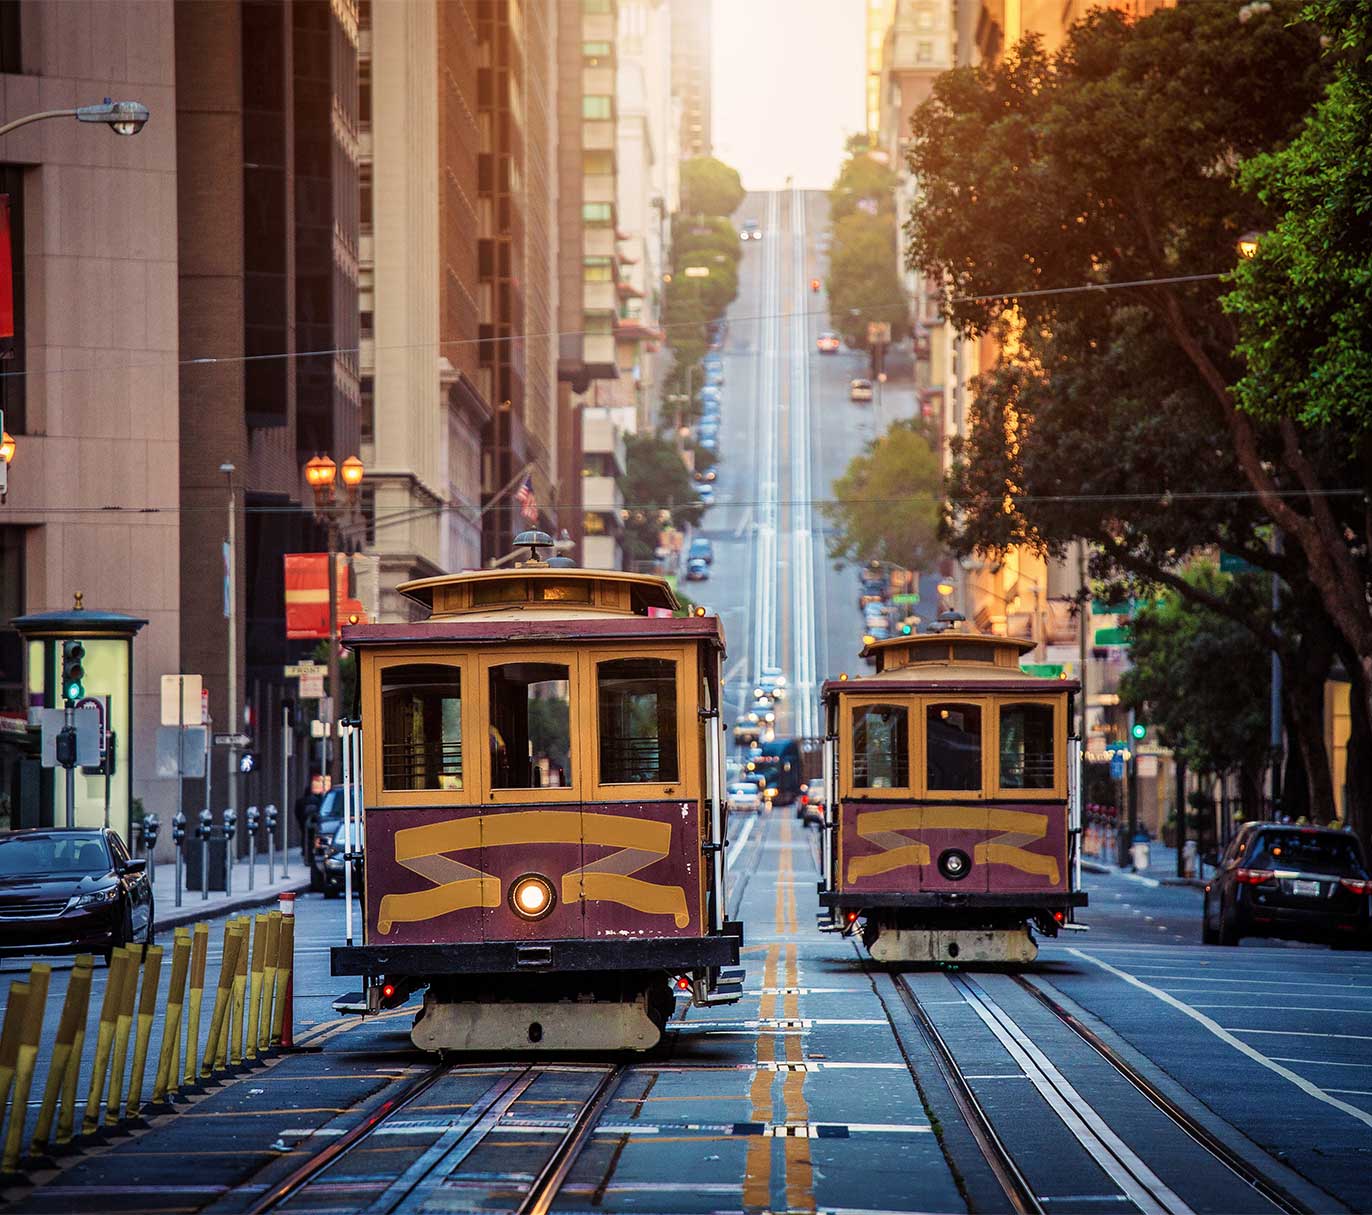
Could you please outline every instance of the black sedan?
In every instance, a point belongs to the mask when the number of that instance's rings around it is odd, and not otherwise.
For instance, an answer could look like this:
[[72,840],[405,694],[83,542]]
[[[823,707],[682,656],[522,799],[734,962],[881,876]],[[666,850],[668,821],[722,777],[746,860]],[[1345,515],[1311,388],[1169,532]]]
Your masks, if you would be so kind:
[[[345,893],[345,870],[347,851],[346,826],[340,825],[326,848],[323,858],[323,891],[326,897],[336,897]],[[363,892],[363,865],[359,854],[352,862],[352,892],[357,897],[361,897]],[[354,822],[352,829],[358,846],[355,852],[361,853],[361,822]]]
[[[311,891],[322,891],[326,888],[325,858],[334,837],[344,822],[344,786],[338,784],[325,793],[318,809],[311,815],[307,828],[307,837],[309,841],[308,858]],[[354,814],[360,814],[360,798],[354,785]]]
[[153,891],[144,860],[131,858],[119,834],[109,829],[50,829],[0,832],[0,955],[100,953],[107,961],[115,946],[154,942],[155,923]]
[[1372,943],[1369,927],[1369,898],[1372,894],[1372,882],[1359,839],[1345,832],[1330,829],[1250,822],[1235,836],[1218,862],[1218,871],[1205,889],[1202,935],[1205,944],[1236,945],[1247,935],[1329,943],[1337,947],[1368,948]]

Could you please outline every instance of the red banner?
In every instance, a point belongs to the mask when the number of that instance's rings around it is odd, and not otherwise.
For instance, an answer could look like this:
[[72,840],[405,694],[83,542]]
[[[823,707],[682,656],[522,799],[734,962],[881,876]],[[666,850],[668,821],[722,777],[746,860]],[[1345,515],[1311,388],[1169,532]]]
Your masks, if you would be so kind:
[[14,336],[13,268],[10,221],[10,199],[8,195],[0,195],[0,358],[13,358]]
[[[316,639],[328,637],[328,586],[327,573],[328,555],[324,553],[286,554],[284,558],[286,635],[288,639]],[[337,613],[339,627],[350,623],[353,616],[357,617],[357,623],[366,623],[366,615],[359,601],[348,598],[348,566],[346,558],[340,553],[336,559]]]

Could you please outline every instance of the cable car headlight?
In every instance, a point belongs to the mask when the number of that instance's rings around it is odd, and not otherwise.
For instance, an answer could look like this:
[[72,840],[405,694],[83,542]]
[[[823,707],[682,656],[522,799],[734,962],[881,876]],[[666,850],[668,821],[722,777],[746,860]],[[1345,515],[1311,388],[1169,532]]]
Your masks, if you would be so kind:
[[512,910],[521,917],[530,920],[537,920],[549,915],[556,903],[556,896],[552,881],[539,874],[527,874],[515,879],[511,886],[509,901]]
[[966,853],[959,849],[954,848],[945,851],[938,857],[937,866],[939,871],[946,880],[957,881],[966,877],[971,867],[971,860]]

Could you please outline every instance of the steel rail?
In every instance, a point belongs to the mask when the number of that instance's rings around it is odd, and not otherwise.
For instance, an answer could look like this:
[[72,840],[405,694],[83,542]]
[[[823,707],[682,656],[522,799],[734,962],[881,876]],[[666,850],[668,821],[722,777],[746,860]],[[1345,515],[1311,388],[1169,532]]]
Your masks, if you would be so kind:
[[941,1034],[901,975],[895,973],[892,977],[895,989],[929,1045],[936,1064],[968,1129],[993,1175],[1008,1199],[1016,1215],[1046,1215],[1045,1209],[999,1135]]
[[439,1080],[452,1071],[452,1064],[440,1061],[381,1102],[355,1125],[289,1173],[286,1177],[268,1188],[248,1210],[247,1215],[264,1215],[287,1201],[327,1169],[372,1135],[379,1126],[421,1096]]
[[625,1064],[616,1064],[608,1070],[575,1118],[567,1134],[543,1166],[517,1211],[519,1215],[547,1215],[563,1184],[613,1096],[626,1070]]
[[1277,1182],[1266,1176],[1185,1110],[1128,1062],[1093,1030],[1044,991],[1021,975],[1013,975],[1014,981],[1099,1054],[1157,1108],[1194,1141],[1275,1206],[1289,1215],[1314,1215],[1313,1209],[1296,1198]]

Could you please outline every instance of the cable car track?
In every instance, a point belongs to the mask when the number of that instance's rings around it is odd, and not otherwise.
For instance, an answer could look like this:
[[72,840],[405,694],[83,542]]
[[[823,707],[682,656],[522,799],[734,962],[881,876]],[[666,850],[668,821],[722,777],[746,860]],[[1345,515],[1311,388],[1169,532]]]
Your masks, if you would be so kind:
[[[1091,1158],[1120,1189],[1127,1202],[1145,1215],[1194,1215],[1193,1208],[1160,1179],[1096,1110],[1085,1100],[1031,1036],[972,976],[953,972],[948,980],[1000,1043]],[[1023,975],[1010,978],[1096,1053],[1209,1156],[1277,1209],[1292,1215],[1311,1215],[1313,1211],[1205,1127],[1075,1016]],[[1016,1213],[1043,1215],[1048,1197],[1037,1194],[982,1104],[954,1052],[902,975],[896,974],[893,982],[903,1003],[921,1029],[962,1118],[996,1180]]]
[[[248,1211],[253,1215],[274,1211],[313,1210],[338,1206],[375,1215],[421,1210],[440,1187],[462,1178],[466,1162],[480,1146],[501,1150],[486,1142],[498,1131],[511,1127],[511,1109],[541,1077],[586,1074],[596,1080],[565,1127],[539,1122],[535,1129],[561,1133],[524,1192],[508,1209],[522,1215],[546,1215],[627,1071],[625,1064],[588,1065],[555,1063],[519,1065],[503,1069],[496,1065],[464,1067],[441,1062],[396,1087],[357,1124],[269,1188]],[[366,1173],[352,1181],[331,1176],[348,1157],[366,1148],[379,1135],[408,1133],[408,1126],[397,1126],[399,1116],[446,1079],[457,1079],[485,1073],[493,1076],[495,1081],[444,1126],[416,1128],[417,1136],[435,1130],[435,1138],[370,1201],[354,1192],[365,1188],[373,1176]],[[338,1189],[353,1196],[329,1204],[327,1193]],[[512,1121],[526,1131],[528,1122]]]

